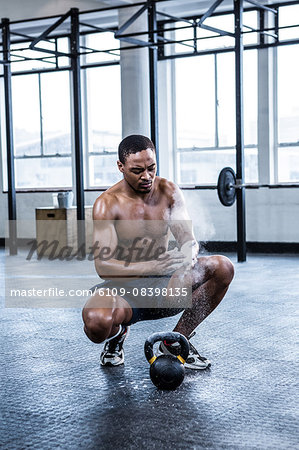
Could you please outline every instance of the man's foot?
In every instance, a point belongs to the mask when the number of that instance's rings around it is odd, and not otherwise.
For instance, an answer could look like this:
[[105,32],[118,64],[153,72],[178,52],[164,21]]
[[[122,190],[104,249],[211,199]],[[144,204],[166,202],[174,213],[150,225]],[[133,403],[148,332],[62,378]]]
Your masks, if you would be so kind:
[[124,363],[124,355],[123,344],[129,333],[129,327],[124,325],[120,325],[120,329],[116,336],[109,338],[106,342],[103,350],[100,356],[100,361],[101,365],[106,366],[116,366],[120,365]]
[[[197,333],[193,332],[187,338],[189,342],[190,349],[188,357],[185,364],[185,368],[196,370],[202,370],[207,368],[211,366],[211,362],[206,358],[201,356],[195,347],[191,344],[189,340]],[[176,356],[180,354],[181,348],[179,343],[170,344],[165,340],[161,342],[158,350],[157,356],[163,354],[171,354]]]

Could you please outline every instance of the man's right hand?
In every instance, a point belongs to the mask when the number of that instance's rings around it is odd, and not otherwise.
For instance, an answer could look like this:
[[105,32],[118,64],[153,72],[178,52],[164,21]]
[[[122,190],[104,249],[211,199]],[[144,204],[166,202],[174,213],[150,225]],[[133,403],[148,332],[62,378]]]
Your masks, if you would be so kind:
[[191,261],[188,261],[185,254],[181,252],[177,249],[175,249],[170,251],[166,252],[161,255],[154,261],[152,261],[152,275],[166,275],[174,273],[177,270],[185,266],[187,267],[190,266],[191,268]]

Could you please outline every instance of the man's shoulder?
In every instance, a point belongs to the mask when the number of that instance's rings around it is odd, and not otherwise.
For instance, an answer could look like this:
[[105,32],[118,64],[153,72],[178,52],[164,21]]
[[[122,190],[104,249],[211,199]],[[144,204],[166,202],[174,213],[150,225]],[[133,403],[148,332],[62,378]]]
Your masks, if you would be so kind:
[[159,188],[166,191],[173,192],[177,189],[179,189],[177,185],[173,182],[165,178],[159,177],[157,175],[156,179],[157,178],[159,184]]
[[176,200],[175,199],[176,195],[180,192],[180,188],[173,182],[164,178],[159,177],[159,188],[161,192],[169,198],[171,204],[172,203]]
[[117,188],[113,189],[118,185],[114,185],[101,194],[96,200],[93,207],[93,219],[114,219],[115,212],[118,202]]

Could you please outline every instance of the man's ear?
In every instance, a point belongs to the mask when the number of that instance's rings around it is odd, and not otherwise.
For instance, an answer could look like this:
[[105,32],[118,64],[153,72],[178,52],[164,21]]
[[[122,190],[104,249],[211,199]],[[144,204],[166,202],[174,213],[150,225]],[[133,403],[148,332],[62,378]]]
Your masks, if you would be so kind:
[[124,167],[123,163],[121,163],[118,159],[117,164],[118,168],[120,172],[124,173]]

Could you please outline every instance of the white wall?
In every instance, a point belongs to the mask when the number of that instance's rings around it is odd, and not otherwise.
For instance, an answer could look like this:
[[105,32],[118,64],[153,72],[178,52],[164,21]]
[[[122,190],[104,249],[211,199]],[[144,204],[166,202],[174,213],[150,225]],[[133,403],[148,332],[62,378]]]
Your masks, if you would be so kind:
[[[299,189],[260,189],[258,190],[247,190],[246,195],[246,214],[247,240],[261,242],[299,242]],[[189,212],[195,228],[196,237],[200,240],[223,241],[236,241],[236,205],[228,208],[222,206],[218,199],[216,190],[199,190],[193,191],[185,190],[184,194]],[[17,217],[21,220],[26,222],[18,230],[19,237],[34,238],[35,207],[52,206],[52,193],[29,193],[27,194],[17,194]],[[5,223],[7,216],[7,195],[0,193],[0,200],[1,215],[0,224],[0,237],[4,237]],[[91,206],[101,192],[86,192],[85,197],[85,204]]]
[[[268,242],[299,242],[299,190],[295,189],[266,189],[252,190],[246,191],[246,215],[247,241]],[[201,240],[224,241],[232,241],[236,240],[236,203],[231,207],[225,207],[220,204],[216,191],[196,190],[198,191],[184,191],[187,204],[191,217],[195,226],[197,238]]]

